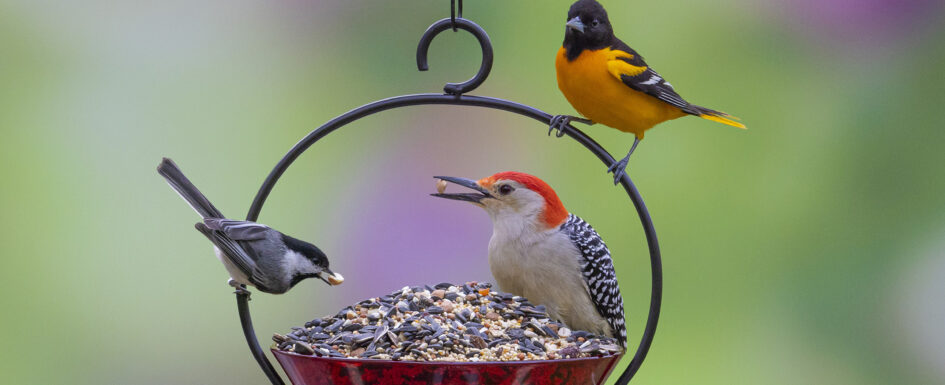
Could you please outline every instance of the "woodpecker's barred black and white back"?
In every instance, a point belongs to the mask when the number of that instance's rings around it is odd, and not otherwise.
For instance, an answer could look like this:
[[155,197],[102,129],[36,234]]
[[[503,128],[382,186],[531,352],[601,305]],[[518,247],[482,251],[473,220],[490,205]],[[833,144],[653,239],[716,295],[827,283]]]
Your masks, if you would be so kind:
[[599,235],[589,224],[579,217],[570,213],[565,223],[560,226],[560,230],[568,234],[572,242],[579,250],[581,255],[580,264],[587,289],[600,315],[607,320],[620,344],[625,347],[627,338],[622,296],[621,296],[609,250]]

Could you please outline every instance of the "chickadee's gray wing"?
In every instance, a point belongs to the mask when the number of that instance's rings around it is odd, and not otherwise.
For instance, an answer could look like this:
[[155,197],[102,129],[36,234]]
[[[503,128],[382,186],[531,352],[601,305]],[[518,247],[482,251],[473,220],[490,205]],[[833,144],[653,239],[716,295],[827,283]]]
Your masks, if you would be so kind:
[[270,286],[266,277],[259,269],[255,262],[235,240],[229,238],[223,233],[212,229],[203,223],[196,223],[195,228],[202,233],[229,258],[231,262],[247,276],[254,285],[266,287]]
[[248,241],[265,239],[270,228],[265,225],[249,221],[232,220],[223,218],[206,218],[204,222],[209,229],[222,231],[230,239],[241,241]]

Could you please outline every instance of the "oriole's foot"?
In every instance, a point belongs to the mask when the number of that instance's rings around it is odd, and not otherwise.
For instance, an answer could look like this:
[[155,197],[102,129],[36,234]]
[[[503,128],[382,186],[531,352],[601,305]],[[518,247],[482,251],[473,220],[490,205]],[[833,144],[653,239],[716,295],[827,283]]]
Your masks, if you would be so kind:
[[251,292],[244,287],[243,285],[236,281],[231,278],[231,279],[228,280],[228,285],[229,285],[235,288],[234,294],[243,295],[247,297],[247,299],[250,299]]
[[622,159],[618,161],[611,165],[608,169],[608,173],[614,173],[614,185],[619,184],[624,175],[627,175],[625,170],[628,164],[629,159],[637,147],[641,139],[637,137],[634,142],[626,156]]
[[590,120],[568,115],[556,115],[551,119],[549,127],[548,135],[550,136],[553,131],[556,131],[556,137],[561,137],[565,135],[564,129],[571,121],[578,122],[590,125],[595,124]]
[[627,156],[611,165],[608,169],[608,173],[614,173],[614,185],[618,185],[623,177],[626,173],[626,168],[628,165],[629,157],[629,153]]

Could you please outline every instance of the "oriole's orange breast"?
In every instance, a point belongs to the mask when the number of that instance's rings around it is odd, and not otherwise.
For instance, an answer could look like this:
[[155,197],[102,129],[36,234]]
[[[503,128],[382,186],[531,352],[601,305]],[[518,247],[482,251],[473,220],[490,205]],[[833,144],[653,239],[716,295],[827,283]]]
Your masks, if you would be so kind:
[[608,61],[616,59],[618,51],[614,51],[607,48],[595,51],[585,50],[573,62],[566,59],[566,50],[562,47],[558,52],[556,59],[556,70],[558,86],[572,106],[581,114],[592,121],[634,134],[641,139],[645,131],[657,124],[670,119],[674,119],[685,115],[681,110],[644,93],[632,89],[608,72]]

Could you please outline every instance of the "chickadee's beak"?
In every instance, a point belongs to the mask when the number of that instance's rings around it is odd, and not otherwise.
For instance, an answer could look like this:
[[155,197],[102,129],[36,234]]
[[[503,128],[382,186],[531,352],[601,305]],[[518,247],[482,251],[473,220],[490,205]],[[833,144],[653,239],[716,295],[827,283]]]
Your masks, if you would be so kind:
[[[478,204],[484,199],[493,197],[488,190],[479,185],[476,181],[470,179],[454,177],[440,176],[433,177],[441,181],[438,184],[438,193],[431,194],[432,196],[463,201],[467,201]],[[477,193],[460,193],[450,194],[442,193],[445,191],[446,181],[478,191]]]
[[[317,277],[332,286],[336,285],[340,285],[344,281],[344,277],[340,274],[334,272],[327,268],[321,273],[317,274]],[[328,276],[324,278],[323,274]]]
[[581,22],[580,17],[574,17],[567,22],[566,25],[567,28],[578,32],[583,33],[585,29],[585,25]]

